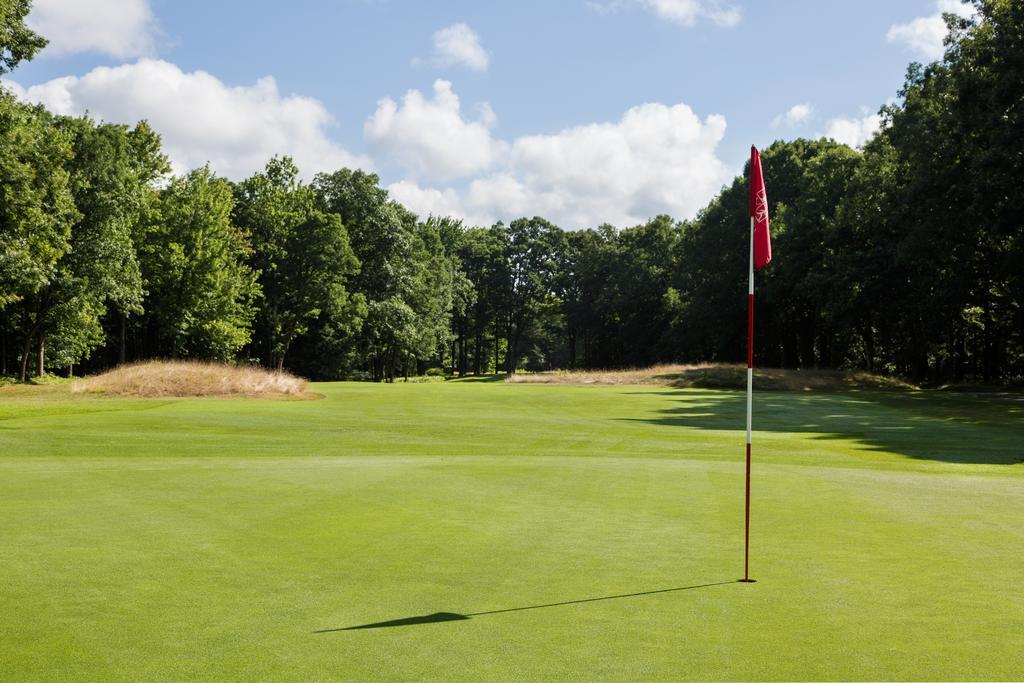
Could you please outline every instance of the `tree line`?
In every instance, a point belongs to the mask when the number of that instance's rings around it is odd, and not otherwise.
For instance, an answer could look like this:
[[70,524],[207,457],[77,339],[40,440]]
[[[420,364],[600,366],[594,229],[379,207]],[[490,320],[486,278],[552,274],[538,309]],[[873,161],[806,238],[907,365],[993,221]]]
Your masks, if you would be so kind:
[[[657,216],[642,225],[567,231],[538,216],[487,226],[469,226],[449,217],[420,218],[390,198],[376,175],[346,168],[305,181],[289,157],[272,158],[263,170],[236,184],[204,167],[173,177],[158,135],[144,122],[129,127],[52,114],[0,93],[0,373],[26,378],[45,371],[92,372],[129,360],[157,357],[198,358],[257,363],[319,379],[385,379],[428,371],[473,374],[561,368],[638,366],[671,361],[741,361],[745,356],[747,233],[747,181],[740,175],[690,221]],[[883,128],[858,151],[827,139],[779,141],[762,150],[776,259],[759,274],[756,350],[760,364],[788,367],[858,368],[930,381],[1020,381],[1024,376],[1024,225],[1017,197],[1024,167],[1024,5],[1007,0],[976,0],[977,18],[949,16],[946,57],[929,65],[911,64],[897,102],[882,108]],[[41,48],[41,39],[19,24],[24,15],[7,8],[0,68],[9,69]],[[28,9],[25,0],[1,0]]]

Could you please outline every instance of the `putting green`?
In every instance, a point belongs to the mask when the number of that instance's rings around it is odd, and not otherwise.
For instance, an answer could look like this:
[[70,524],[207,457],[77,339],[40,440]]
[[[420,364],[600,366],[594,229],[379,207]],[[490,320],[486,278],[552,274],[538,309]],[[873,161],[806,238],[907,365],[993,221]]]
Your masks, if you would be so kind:
[[974,398],[922,393],[760,394],[755,407],[751,584],[734,583],[742,571],[744,402],[737,392],[621,387],[507,385],[499,382],[451,382],[442,384],[321,384],[319,401],[201,400],[127,400],[79,397],[51,388],[0,392],[0,678],[193,679],[451,678],[456,679],[1020,679],[1024,674],[1024,403],[1009,397]]

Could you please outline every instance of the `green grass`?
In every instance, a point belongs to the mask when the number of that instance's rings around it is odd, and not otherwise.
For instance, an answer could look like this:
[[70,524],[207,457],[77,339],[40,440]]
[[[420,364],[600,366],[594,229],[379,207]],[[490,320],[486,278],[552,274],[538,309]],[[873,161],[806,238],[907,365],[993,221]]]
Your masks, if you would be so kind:
[[[537,386],[482,382],[312,385],[324,401],[132,400],[72,396],[62,387],[0,389],[0,679],[568,679],[1020,679],[1024,672],[1024,403],[1012,397],[969,397],[929,393],[763,393],[757,398],[753,482],[752,573],[759,583],[742,584],[743,399],[739,392],[638,387]],[[337,630],[394,620],[426,621],[391,627]]]

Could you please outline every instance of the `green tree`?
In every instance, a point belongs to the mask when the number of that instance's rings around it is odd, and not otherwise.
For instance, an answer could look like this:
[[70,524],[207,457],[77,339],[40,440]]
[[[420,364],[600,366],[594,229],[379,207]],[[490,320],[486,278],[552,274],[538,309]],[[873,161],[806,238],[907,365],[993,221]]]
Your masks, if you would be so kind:
[[451,344],[452,369],[463,375],[467,372],[469,350],[467,346],[468,329],[472,307],[476,300],[476,290],[466,273],[460,257],[460,248],[465,232],[460,219],[430,217],[418,227],[418,231],[423,248],[422,291],[424,329],[424,343],[433,345],[433,350],[438,352],[440,365],[444,365],[445,348]]
[[27,27],[24,20],[31,8],[31,0],[0,0],[0,74],[9,72],[21,62],[31,60],[37,52],[47,45],[47,40],[34,32]]
[[[746,250],[749,228],[746,216],[748,199],[746,179],[738,176],[683,230],[677,249],[677,267],[672,287],[677,294],[673,299],[672,339],[681,359],[720,361],[737,361],[743,356],[745,331],[739,322],[745,317],[747,259]],[[773,239],[778,236],[778,214],[773,210]],[[769,194],[769,202],[773,202],[773,194]]]
[[762,341],[758,346],[758,353],[763,360],[807,367],[835,367],[843,365],[847,357],[850,335],[840,325],[848,322],[839,315],[850,295],[850,283],[837,279],[837,259],[848,246],[836,224],[836,211],[860,162],[860,154],[846,146],[829,140],[796,140],[788,143],[775,143],[766,150],[763,157],[770,170],[766,175],[771,200],[779,209],[773,224],[778,252],[786,256],[758,275],[760,293],[758,311]]
[[8,92],[0,92],[0,253],[0,312],[6,349],[8,336],[18,339],[21,347],[20,376],[25,381],[32,347],[44,334],[54,308],[66,294],[65,286],[69,273],[68,257],[73,245],[72,227],[78,217],[70,187],[66,165],[74,154],[69,133],[56,127],[52,118],[42,108],[19,104]]
[[[839,249],[835,219],[836,208],[859,161],[858,153],[831,140],[798,140],[775,143],[762,151],[775,249],[782,256],[757,275],[756,353],[761,362],[795,367],[839,364],[845,360],[845,348],[836,348],[837,341],[845,338],[832,324],[831,308],[848,296],[836,277],[835,257]],[[735,322],[745,320],[749,242],[748,185],[745,177],[738,177],[683,230],[679,248],[678,267],[673,288],[678,294],[672,335],[685,360],[739,361],[746,356],[746,328]]]
[[[893,369],[923,379],[972,376],[989,381],[1024,375],[1024,321],[1020,292],[1024,289],[1019,266],[1024,245],[1016,203],[1016,181],[1024,170],[1016,142],[1024,132],[1019,93],[1024,84],[1024,49],[1019,38],[1024,32],[1024,9],[1009,0],[978,0],[976,18],[946,16],[948,31],[944,59],[927,65],[911,64],[899,100],[884,109],[886,124],[878,148],[886,151],[886,162],[864,190],[862,197],[846,203],[887,213],[873,223],[886,226],[894,247],[886,302],[901,313],[897,320],[886,321],[882,352]],[[886,203],[871,203],[877,187],[886,187]]]
[[842,295],[833,299],[832,310],[852,337],[859,340],[850,359],[853,365],[859,355],[861,367],[870,372],[883,371],[893,373],[899,372],[896,366],[897,335],[905,321],[907,311],[914,305],[906,290],[907,275],[899,266],[899,246],[908,208],[902,205],[895,151],[885,134],[876,137],[865,145],[862,161],[850,179],[846,194],[835,209],[838,243],[835,255],[837,289]]
[[520,362],[525,343],[536,329],[553,295],[559,253],[563,245],[564,233],[555,225],[540,217],[522,218],[512,221],[506,230],[500,223],[491,229],[503,237],[503,251],[506,279],[501,313],[507,344],[505,370],[507,374],[514,374]]
[[260,335],[257,346],[269,366],[282,370],[289,348],[296,339],[307,332],[311,324],[324,316],[334,328],[353,332],[358,329],[365,311],[363,297],[350,295],[352,278],[359,272],[359,262],[350,246],[348,232],[337,214],[320,210],[314,189],[299,182],[297,169],[289,157],[269,160],[265,170],[243,181],[237,188],[238,202],[235,213],[236,222],[251,232],[253,240],[252,264],[257,271],[264,296],[258,313],[258,328]]
[[455,264],[444,251],[437,226],[430,221],[419,223],[416,216],[389,198],[375,174],[343,169],[333,173],[317,175],[313,183],[321,210],[338,215],[348,229],[353,249],[360,264],[360,271],[352,278],[352,287],[366,298],[366,320],[354,340],[359,355],[375,380],[390,380],[410,367],[435,356],[439,346],[447,342],[452,311],[455,305]]
[[459,348],[451,354],[454,360],[453,370],[466,374],[472,356],[472,372],[478,375],[491,370],[492,365],[497,372],[500,337],[495,327],[504,279],[503,244],[490,229],[478,227],[470,227],[459,231],[447,239],[447,249],[458,258],[460,271],[467,284],[462,286],[461,300],[465,306],[455,320]]
[[68,141],[72,153],[62,161],[69,178],[68,187],[75,207],[62,249],[46,270],[37,287],[28,289],[18,306],[19,326],[23,334],[22,377],[26,375],[29,347],[35,343],[38,353],[38,373],[42,374],[47,360],[52,367],[70,367],[87,357],[106,338],[100,322],[112,305],[124,314],[141,312],[142,285],[133,237],[140,220],[143,198],[155,176],[166,163],[162,157],[155,158],[148,172],[141,171],[146,165],[138,163],[133,137],[141,131],[130,131],[124,126],[98,124],[87,118],[62,117],[48,121],[48,134]]
[[[75,204],[80,216],[71,257],[88,288],[79,298],[89,295],[99,298],[83,309],[69,313],[73,320],[84,320],[84,310],[95,311],[96,315],[116,318],[120,323],[120,361],[124,361],[124,335],[128,317],[142,313],[143,286],[139,262],[138,248],[149,203],[155,195],[154,185],[169,169],[168,161],[161,151],[159,137],[144,121],[131,129],[124,125],[98,124],[87,117],[59,119],[59,126],[71,134],[75,153],[68,166]],[[79,358],[55,355],[52,364],[56,367],[66,367],[88,356],[94,347],[107,340],[104,331],[97,335],[81,337],[93,339],[95,343],[88,347],[83,346]],[[63,332],[51,337],[55,354],[62,335],[71,333],[75,325],[70,321],[59,326]],[[76,348],[75,344],[61,344],[62,349]],[[90,328],[97,326],[98,322],[84,326]]]
[[150,220],[142,253],[148,293],[146,302],[148,325],[159,346],[175,357],[184,356],[228,361],[250,341],[252,324],[260,291],[255,272],[246,262],[251,253],[247,234],[232,223],[231,214],[234,207],[233,189],[228,181],[217,177],[207,166],[173,179],[163,192]]
[[669,216],[658,216],[645,224],[624,230],[615,237],[613,251],[616,262],[609,285],[603,288],[601,298],[603,305],[616,322],[616,332],[611,351],[614,365],[645,365],[672,359],[677,349],[666,339],[670,323],[665,297],[670,287],[676,268],[675,257],[680,231]]

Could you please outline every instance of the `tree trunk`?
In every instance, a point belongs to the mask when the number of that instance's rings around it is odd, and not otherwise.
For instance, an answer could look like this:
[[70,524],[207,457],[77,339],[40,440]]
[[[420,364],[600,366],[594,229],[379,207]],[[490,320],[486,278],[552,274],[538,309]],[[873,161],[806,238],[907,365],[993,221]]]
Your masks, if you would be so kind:
[[818,335],[818,340],[816,345],[818,352],[815,363],[815,368],[826,367],[831,367],[831,358],[830,337],[827,331],[820,331]]
[[869,373],[874,373],[874,359],[875,355],[874,332],[872,325],[869,323],[864,326],[862,333],[865,349],[865,371]]
[[957,382],[963,382],[964,378],[966,362],[965,353],[965,332],[960,328],[953,336],[954,356],[954,380]]
[[919,318],[914,321],[911,337],[912,347],[912,376],[914,380],[919,382],[927,379],[928,367],[928,354],[923,331],[923,321]]
[[799,367],[808,368],[813,367],[815,363],[814,340],[814,335],[813,326],[809,319],[805,318],[803,322],[800,338],[801,349]]
[[38,357],[37,372],[37,376],[41,378],[45,372],[45,334],[40,332],[39,339]]
[[20,378],[20,382],[26,382],[28,375],[28,359],[31,352],[32,340],[32,334],[26,336],[26,338],[21,359]]
[[513,359],[512,361],[513,351],[513,346],[511,334],[509,334],[506,338],[505,369],[506,374],[510,376],[510,375],[514,374]]
[[276,372],[283,372],[283,366],[284,360],[291,343],[293,336],[290,336],[283,342],[280,354],[277,359],[276,364]]
[[121,316],[120,337],[119,360],[119,364],[124,364],[126,361],[126,337],[127,317],[122,311]]
[[515,332],[510,332],[508,339],[508,346],[506,350],[506,371],[509,376],[514,375],[517,368],[517,361],[518,363],[517,352],[519,333],[517,329]]
[[482,338],[479,330],[477,330],[475,341],[474,366],[474,375],[479,376],[481,373]]
[[997,350],[998,336],[995,331],[995,321],[991,309],[990,303],[986,300],[984,308],[983,345],[983,367],[982,365],[983,378],[986,383],[993,382],[997,375]]

